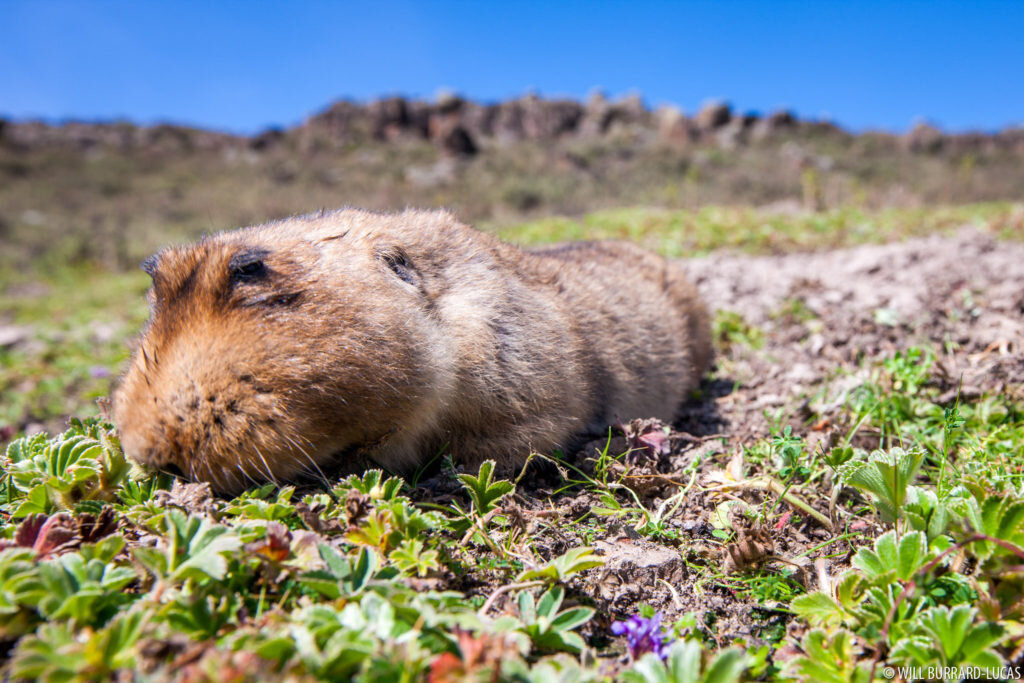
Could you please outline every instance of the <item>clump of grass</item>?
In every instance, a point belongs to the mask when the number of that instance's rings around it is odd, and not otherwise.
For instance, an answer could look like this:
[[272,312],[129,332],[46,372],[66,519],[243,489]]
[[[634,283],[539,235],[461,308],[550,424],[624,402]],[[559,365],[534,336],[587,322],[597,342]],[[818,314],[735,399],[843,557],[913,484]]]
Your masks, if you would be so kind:
[[754,349],[759,349],[763,347],[765,339],[763,330],[746,322],[740,314],[733,311],[721,309],[716,311],[712,324],[712,337],[719,349],[724,350],[735,345],[743,346]]
[[723,248],[749,253],[775,253],[818,250],[898,240],[930,234],[947,234],[967,226],[1004,238],[1020,239],[1024,234],[1021,223],[1024,213],[1017,205],[992,203],[949,207],[868,209],[849,207],[785,215],[752,208],[709,206],[694,210],[674,210],[638,207],[595,212],[578,219],[554,217],[503,228],[497,233],[504,238],[527,245],[566,241],[619,239],[633,241],[672,258],[704,254]]
[[24,339],[14,345],[0,349],[0,429],[6,427],[15,433],[28,424],[40,424],[50,429],[59,428],[68,415],[97,415],[96,399],[109,395],[114,378],[119,374],[130,353],[130,339],[140,328],[148,313],[144,294],[149,282],[145,273],[112,273],[92,267],[81,266],[49,271],[41,276],[23,272],[9,275],[0,299],[0,319],[24,331]]

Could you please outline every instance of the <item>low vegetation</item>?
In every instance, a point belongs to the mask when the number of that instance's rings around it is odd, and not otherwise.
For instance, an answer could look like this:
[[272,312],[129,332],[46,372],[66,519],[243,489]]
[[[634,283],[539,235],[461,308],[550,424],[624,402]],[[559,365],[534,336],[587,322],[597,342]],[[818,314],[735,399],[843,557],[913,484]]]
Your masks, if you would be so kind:
[[[844,436],[831,448],[813,448],[787,426],[733,453],[691,462],[688,470],[663,473],[662,496],[652,497],[638,473],[655,456],[641,444],[622,453],[606,448],[570,461],[553,458],[558,473],[554,489],[494,479],[489,462],[474,473],[459,473],[447,462],[431,481],[410,482],[373,470],[316,490],[264,487],[229,501],[129,466],[110,424],[75,420],[63,435],[23,437],[8,445],[0,485],[0,635],[10,648],[6,673],[17,680],[103,679],[122,669],[203,679],[252,680],[292,676],[328,679],[537,680],[727,681],[792,677],[820,681],[870,680],[885,666],[1006,667],[1022,645],[1019,565],[1024,558],[1024,407],[997,396],[941,403],[930,385],[931,355],[915,348],[888,359],[846,394],[841,415]],[[620,536],[625,528],[684,557],[695,589],[757,605],[769,623],[752,638],[716,624],[712,613],[689,612],[670,622],[641,603],[628,614],[610,613],[596,583],[605,560],[587,544]],[[708,535],[692,539],[680,523],[702,501],[717,501]],[[773,538],[809,526],[816,532],[798,553],[775,548]],[[566,514],[566,501],[583,493],[601,501],[579,517]]]

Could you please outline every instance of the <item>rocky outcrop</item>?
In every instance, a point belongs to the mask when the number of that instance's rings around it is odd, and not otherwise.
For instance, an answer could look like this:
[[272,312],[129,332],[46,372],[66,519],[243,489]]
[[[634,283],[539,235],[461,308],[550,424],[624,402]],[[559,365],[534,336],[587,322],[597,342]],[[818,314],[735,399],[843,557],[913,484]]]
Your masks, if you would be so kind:
[[[392,96],[365,103],[338,101],[290,130],[270,129],[248,138],[169,124],[142,127],[126,122],[100,123],[68,122],[56,125],[36,121],[16,122],[0,120],[0,143],[8,147],[27,149],[59,146],[85,150],[96,147],[176,153],[233,148],[263,152],[286,144],[308,153],[370,142],[399,144],[427,140],[452,157],[468,157],[485,150],[527,142],[555,143],[566,140],[597,142],[608,139],[678,147],[696,144],[730,148],[793,135],[817,136],[850,135],[835,125],[826,121],[800,120],[791,111],[777,111],[763,117],[753,113],[736,113],[726,101],[708,102],[690,118],[678,107],[665,106],[653,111],[636,95],[612,101],[597,93],[584,102],[568,99],[544,99],[534,94],[487,105],[445,93],[432,102]],[[947,134],[928,124],[919,124],[896,140],[903,150],[915,154],[962,154],[975,152],[1024,155],[1024,127],[993,133]]]
[[184,152],[213,149],[242,144],[245,138],[182,126],[166,124],[144,127],[137,126],[127,122],[103,123],[87,123],[74,121],[53,125],[37,121],[18,123],[6,121],[0,128],[0,143],[17,148],[68,147],[83,150],[98,147],[108,147],[122,150],[141,149],[159,152]]

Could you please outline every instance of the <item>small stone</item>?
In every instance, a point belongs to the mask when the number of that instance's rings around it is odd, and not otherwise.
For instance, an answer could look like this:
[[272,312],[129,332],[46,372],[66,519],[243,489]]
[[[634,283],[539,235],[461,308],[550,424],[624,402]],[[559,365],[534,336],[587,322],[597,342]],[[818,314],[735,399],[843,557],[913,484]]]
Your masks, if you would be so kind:
[[0,326],[0,348],[12,348],[21,344],[30,338],[32,331],[31,327],[12,325]]

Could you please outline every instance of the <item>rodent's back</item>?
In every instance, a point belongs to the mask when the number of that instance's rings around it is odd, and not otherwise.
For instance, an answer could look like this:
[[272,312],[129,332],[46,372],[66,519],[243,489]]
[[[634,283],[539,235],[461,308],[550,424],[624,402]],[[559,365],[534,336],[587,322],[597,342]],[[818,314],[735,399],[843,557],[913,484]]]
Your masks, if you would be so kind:
[[587,242],[574,243],[531,252],[558,275],[557,287],[570,302],[571,314],[577,317],[582,339],[588,350],[592,370],[587,373],[591,383],[597,387],[594,426],[601,430],[611,423],[636,417],[658,417],[667,421],[672,420],[711,362],[710,324],[708,314],[680,264],[666,260],[629,242]]
[[640,415],[671,419],[711,359],[707,315],[678,266],[628,244],[584,244],[527,253],[456,221],[445,212],[410,212],[386,215],[346,210],[225,233],[191,246],[162,252],[153,264],[153,315],[137,352],[116,393],[114,416],[128,454],[137,459],[212,481],[219,490],[235,490],[260,479],[288,479],[307,471],[369,459],[396,470],[412,468],[446,447],[458,459],[471,464],[490,457],[514,467],[533,449],[545,452],[566,444],[574,434]]

